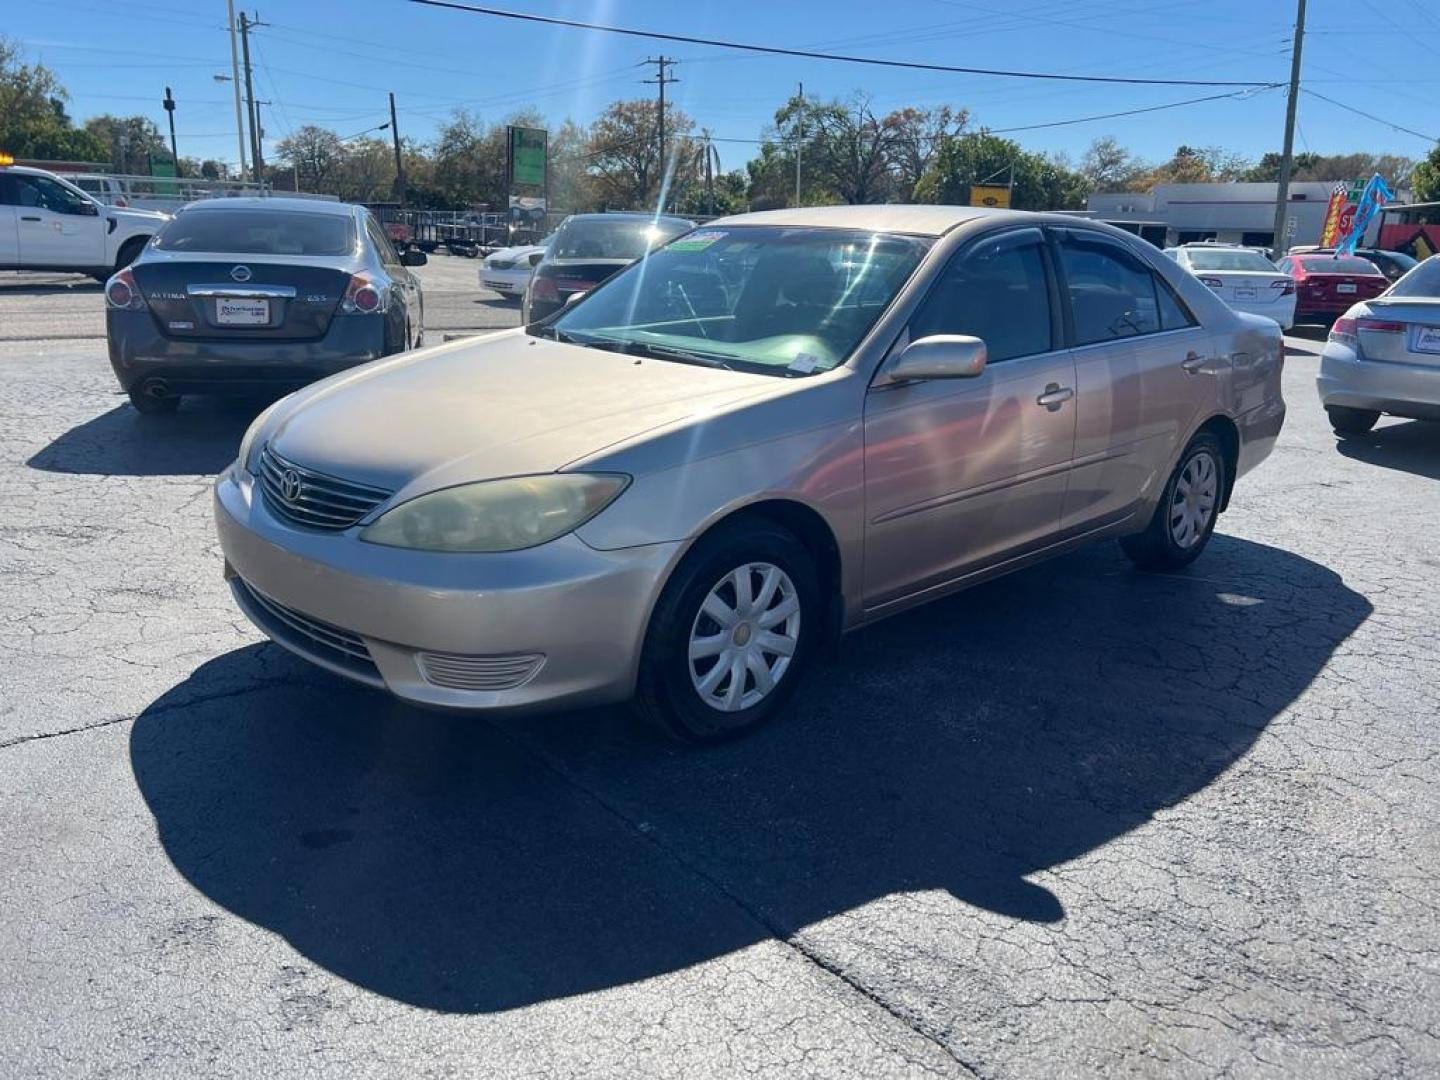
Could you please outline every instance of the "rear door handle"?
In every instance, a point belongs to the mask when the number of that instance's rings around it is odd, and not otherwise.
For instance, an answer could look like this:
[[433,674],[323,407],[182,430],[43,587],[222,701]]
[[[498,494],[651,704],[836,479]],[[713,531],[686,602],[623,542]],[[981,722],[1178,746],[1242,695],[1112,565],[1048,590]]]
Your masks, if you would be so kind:
[[1066,387],[1061,387],[1056,383],[1049,383],[1043,393],[1036,397],[1036,404],[1043,406],[1052,412],[1058,411],[1065,402],[1073,398],[1074,392],[1072,388]]
[[1203,356],[1194,351],[1190,351],[1182,362],[1181,367],[1188,373],[1195,374],[1208,362],[1208,357]]

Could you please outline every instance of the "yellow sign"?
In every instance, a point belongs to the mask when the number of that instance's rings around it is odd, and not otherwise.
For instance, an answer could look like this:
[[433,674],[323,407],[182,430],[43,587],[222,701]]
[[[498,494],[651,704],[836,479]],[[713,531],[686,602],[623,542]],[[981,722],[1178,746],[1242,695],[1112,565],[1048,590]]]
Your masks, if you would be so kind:
[[1008,186],[984,185],[970,185],[970,205],[977,207],[1002,208],[1010,208],[1010,192]]
[[12,155],[6,153],[0,152],[0,166],[9,166],[14,164],[14,159]]

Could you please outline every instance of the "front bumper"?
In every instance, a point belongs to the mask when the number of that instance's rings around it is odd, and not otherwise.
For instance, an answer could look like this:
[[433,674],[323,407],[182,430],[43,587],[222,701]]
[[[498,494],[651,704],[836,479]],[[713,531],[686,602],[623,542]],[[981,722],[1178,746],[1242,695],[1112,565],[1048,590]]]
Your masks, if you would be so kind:
[[1426,420],[1440,420],[1440,368],[1390,362],[1359,359],[1353,349],[1336,342],[1329,342],[1323,350],[1316,386],[1323,406],[1335,405],[1382,412],[1401,417]]
[[386,355],[385,317],[335,316],[323,338],[305,341],[283,340],[187,339],[167,337],[158,330],[149,311],[108,311],[107,336],[111,366],[123,390],[139,389],[153,380],[162,380],[171,393],[216,393],[292,389]]
[[404,700],[423,705],[470,710],[522,711],[611,703],[631,696],[650,610],[684,544],[679,542],[600,552],[571,535],[529,551],[473,555],[402,550],[361,542],[355,528],[336,533],[296,529],[270,514],[249,476],[236,468],[222,476],[215,488],[215,517],[228,577],[241,609],[275,642],[315,663],[357,681],[383,687]]

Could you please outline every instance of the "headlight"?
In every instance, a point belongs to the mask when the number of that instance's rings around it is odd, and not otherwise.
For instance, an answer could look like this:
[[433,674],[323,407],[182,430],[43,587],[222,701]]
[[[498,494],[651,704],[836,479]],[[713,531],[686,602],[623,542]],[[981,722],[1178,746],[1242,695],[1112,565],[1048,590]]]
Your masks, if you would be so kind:
[[386,512],[360,534],[360,539],[373,543],[421,550],[459,552],[506,552],[537,546],[573,531],[609,505],[629,484],[629,477],[615,474],[575,474],[540,475],[482,482],[433,492],[413,499]]
[[232,467],[245,471],[249,471],[250,456],[256,439],[259,432],[276,409],[290,396],[286,395],[265,408],[250,424],[241,440],[236,460]]

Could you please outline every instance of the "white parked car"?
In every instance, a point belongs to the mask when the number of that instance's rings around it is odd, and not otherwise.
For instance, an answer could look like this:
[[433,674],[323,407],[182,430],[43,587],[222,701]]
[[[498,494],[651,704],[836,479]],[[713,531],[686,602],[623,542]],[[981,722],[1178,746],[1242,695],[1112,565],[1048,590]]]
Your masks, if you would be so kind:
[[124,208],[130,205],[121,181],[112,176],[92,173],[55,173],[57,177],[74,185],[104,204]]
[[483,260],[479,270],[479,282],[482,287],[498,292],[507,297],[522,297],[536,268],[548,249],[550,239],[546,238],[541,244],[499,249]]
[[102,282],[131,262],[170,216],[158,212],[106,206],[76,186],[47,171],[29,167],[0,165],[0,270],[37,270],[87,273]]
[[1263,255],[1250,248],[1209,244],[1193,244],[1166,249],[1165,253],[1194,274],[1232,309],[1265,316],[1275,320],[1285,330],[1289,330],[1295,322],[1296,294],[1295,283]]
[[1323,350],[1317,385],[1322,403],[1337,435],[1359,435],[1369,431],[1383,413],[1410,419],[1440,421],[1440,254],[1419,264],[1379,296],[1357,303],[1335,322]]

